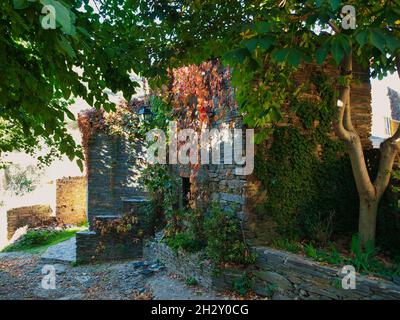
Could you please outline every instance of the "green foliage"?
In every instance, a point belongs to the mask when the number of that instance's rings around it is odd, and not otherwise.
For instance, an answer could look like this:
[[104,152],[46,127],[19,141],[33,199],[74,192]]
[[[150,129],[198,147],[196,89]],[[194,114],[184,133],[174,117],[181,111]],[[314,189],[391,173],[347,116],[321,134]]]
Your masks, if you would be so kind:
[[198,284],[198,283],[197,279],[193,277],[190,277],[186,279],[186,282],[185,280],[186,285],[191,286],[197,286]]
[[[128,101],[138,85],[130,81],[128,72],[135,66],[139,66],[140,49],[136,55],[132,51],[139,47],[139,42],[131,37],[124,39],[123,32],[131,23],[129,19],[123,20],[125,15],[121,11],[118,17],[111,13],[106,20],[102,16],[102,12],[95,12],[87,0],[65,0],[61,1],[47,0],[34,1],[22,0],[0,2],[0,63],[1,67],[0,88],[0,153],[16,150],[32,154],[42,146],[47,145],[50,150],[46,156],[38,158],[46,164],[53,158],[64,154],[71,158],[83,159],[82,153],[66,129],[67,119],[74,120],[74,116],[68,108],[72,102],[71,97],[81,97],[90,105],[108,110],[113,107],[104,91],[107,87],[114,92],[122,90]],[[44,5],[52,5],[56,11],[56,29],[44,29],[41,24],[43,16],[41,12]],[[116,4],[104,6],[104,9],[112,10]],[[129,49],[132,53],[120,57]],[[136,32],[130,30],[132,36]]]
[[232,286],[234,291],[238,293],[241,296],[246,296],[251,290],[253,284],[253,280],[250,274],[246,272],[244,276],[233,280]]
[[399,235],[400,229],[400,194],[399,185],[400,179],[399,170],[393,171],[391,182],[382,199],[379,206],[377,218],[377,246],[381,247],[386,252],[392,256],[400,256],[400,239]]
[[333,244],[330,244],[330,246],[329,250],[325,249],[320,249],[313,246],[312,243],[309,243],[304,245],[304,253],[310,258],[317,261],[323,262],[327,262],[334,265],[340,265],[346,260],[339,253],[336,248]]
[[184,232],[179,232],[175,234],[174,234],[167,238],[167,243],[172,249],[176,250],[181,249],[188,252],[196,252],[202,249],[202,244],[191,232],[187,231],[182,231]]
[[377,251],[372,243],[367,243],[362,249],[358,236],[354,235],[352,238],[351,247],[352,258],[348,262],[355,267],[357,271],[362,272],[368,273],[374,270],[379,269],[379,262],[375,258]]
[[243,265],[251,264],[255,262],[255,254],[250,251],[243,238],[241,229],[240,222],[233,210],[222,210],[218,205],[213,204],[209,213],[204,222],[204,228],[207,241],[206,252],[208,256],[217,266],[228,263]]
[[296,254],[300,252],[302,248],[301,249],[301,245],[298,242],[289,240],[287,239],[275,239],[271,244],[272,247],[284,250],[289,252],[296,253]]
[[354,182],[349,158],[343,154],[345,149],[342,143],[331,138],[331,129],[334,112],[332,106],[335,98],[330,81],[320,73],[313,76],[312,82],[317,88],[321,101],[317,102],[296,99],[291,102],[292,110],[301,121],[303,127],[289,125],[275,128],[272,138],[272,143],[269,148],[263,148],[256,154],[255,163],[255,175],[262,183],[268,194],[266,201],[258,209],[260,217],[267,216],[276,222],[278,234],[283,238],[291,240],[307,239],[325,243],[329,240],[332,234],[353,232],[356,226],[358,207],[357,191]]
[[352,265],[358,273],[367,274],[378,275],[388,277],[398,276],[400,273],[400,262],[395,260],[391,265],[384,264],[381,260],[378,259],[379,249],[369,244],[366,245],[365,248],[361,249],[360,242],[358,236],[354,235],[352,238],[350,249],[350,254],[340,254],[339,252],[333,243],[327,248],[314,247],[312,243],[305,244],[303,248],[306,256],[316,261],[324,262],[341,267],[344,265]]
[[14,243],[8,246],[1,251],[5,252],[24,251],[34,253],[38,252],[42,252],[50,246],[69,239],[75,236],[77,230],[68,230],[54,231],[41,230],[37,231],[29,231]]
[[[345,56],[352,50],[355,61],[366,67],[371,67],[373,77],[381,77],[395,70],[396,61],[400,48],[398,21],[400,4],[398,0],[384,2],[369,0],[360,0],[349,3],[356,8],[357,29],[343,29],[341,10],[346,3],[337,0],[297,1],[258,0],[246,2],[240,1],[227,1],[223,6],[214,1],[196,1],[188,2],[183,0],[165,3],[150,0],[141,5],[139,15],[149,35],[158,35],[145,45],[157,58],[152,64],[153,82],[163,79],[168,68],[200,62],[222,56],[225,62],[233,68],[233,82],[237,92],[237,99],[246,123],[261,128],[259,141],[268,135],[263,131],[268,129],[270,124],[281,120],[286,98],[294,93],[290,76],[302,62],[311,62],[340,64]],[[123,10],[134,6],[128,2]]]

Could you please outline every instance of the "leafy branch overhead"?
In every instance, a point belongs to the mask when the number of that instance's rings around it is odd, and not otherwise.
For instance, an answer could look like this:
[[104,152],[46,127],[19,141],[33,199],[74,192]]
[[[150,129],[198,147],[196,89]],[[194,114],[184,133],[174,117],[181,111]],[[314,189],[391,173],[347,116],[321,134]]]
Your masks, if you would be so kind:
[[[140,46],[138,41],[123,38],[120,28],[126,28],[129,23],[119,24],[115,21],[101,19],[101,15],[95,12],[88,0],[80,1],[66,0],[62,1],[48,0],[33,1],[23,0],[3,1],[0,5],[0,61],[1,65],[0,88],[0,132],[1,138],[0,153],[17,150],[33,153],[39,145],[48,145],[52,150],[44,161],[63,153],[72,159],[76,157],[82,159],[83,155],[66,129],[66,121],[75,119],[74,114],[68,110],[72,98],[81,97],[90,105],[108,110],[114,107],[108,100],[108,96],[103,92],[107,88],[114,92],[123,91],[125,98],[130,99],[138,84],[130,80],[128,73],[141,63],[142,54],[132,54]],[[55,7],[56,29],[44,29],[41,24],[43,6]]]

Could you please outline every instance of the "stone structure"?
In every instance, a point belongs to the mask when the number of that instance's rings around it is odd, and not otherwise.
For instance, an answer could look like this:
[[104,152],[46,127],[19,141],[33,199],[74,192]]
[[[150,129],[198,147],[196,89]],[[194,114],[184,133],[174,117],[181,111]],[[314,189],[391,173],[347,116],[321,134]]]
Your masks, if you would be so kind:
[[23,227],[27,226],[33,228],[47,225],[53,222],[53,213],[51,207],[47,205],[33,205],[35,206],[30,206],[15,208],[7,211],[7,233],[8,239],[11,239],[17,229]]
[[[193,206],[207,208],[209,205],[209,200],[218,202],[222,208],[227,207],[235,208],[236,212],[243,223],[248,238],[256,237],[253,226],[257,224],[254,207],[265,199],[265,190],[261,189],[261,184],[254,175],[241,176],[234,174],[234,170],[238,165],[224,164],[224,152],[223,143],[221,143],[221,165],[201,165],[194,178],[196,184],[195,189],[202,189],[206,195],[207,203],[202,203],[197,201]],[[371,86],[369,78],[369,72],[364,70],[357,66],[354,66],[354,76],[357,80],[352,85],[352,91],[351,100],[352,108],[351,113],[354,126],[360,136],[363,146],[367,150],[372,148],[372,144],[370,139],[372,123],[371,94]],[[295,82],[300,85],[309,83],[312,75],[321,72],[325,74],[334,76],[338,73],[337,69],[329,65],[320,66],[312,64],[307,64],[300,67],[298,71],[294,76]],[[236,128],[242,128],[242,120],[235,109],[222,106],[219,110],[214,110],[215,113],[224,115],[210,125],[213,128],[220,129],[227,124]],[[173,165],[173,172],[182,179],[182,191],[184,188],[185,180],[190,176],[191,168],[180,165]],[[312,99],[318,99],[315,89],[311,88],[311,92],[307,95]],[[184,203],[183,198],[187,196],[180,191],[180,203]],[[255,145],[256,153],[258,148],[265,148],[266,144]],[[294,118],[293,122],[295,126],[298,122]],[[263,230],[266,230],[263,225]]]
[[96,216],[108,215],[121,215],[123,201],[138,197],[145,195],[144,187],[140,180],[140,176],[139,172],[142,150],[134,144],[130,143],[122,138],[99,133],[92,136],[89,142],[87,159],[88,209],[88,217],[91,228],[93,225],[93,221]]
[[195,278],[202,286],[220,291],[233,289],[234,283],[248,277],[252,291],[262,296],[268,296],[276,300],[288,299],[305,300],[369,300],[374,299],[379,300],[383,299],[396,300],[400,299],[400,279],[396,278],[391,280],[367,277],[357,274],[356,279],[356,289],[343,290],[342,281],[345,274],[341,274],[341,268],[324,266],[301,256],[265,247],[254,247],[258,257],[256,263],[247,269],[228,269],[217,273],[213,272],[213,266],[204,258],[204,254],[200,253],[193,254],[182,251],[175,252],[163,242],[158,240],[146,242],[144,251],[146,259],[163,262],[167,270],[186,278]]
[[87,194],[86,177],[64,177],[64,178],[56,180],[56,216],[58,223],[76,225],[84,224],[87,220],[86,213],[86,202]]
[[117,235],[100,235],[95,229],[96,221],[118,221],[126,214],[136,215],[140,221],[144,220],[142,208],[147,204],[144,187],[140,180],[139,170],[141,165],[140,161],[143,153],[139,144],[132,143],[121,137],[112,136],[102,133],[96,133],[90,138],[87,153],[87,213],[90,231],[77,233],[77,262],[87,262],[97,260],[105,260],[137,258],[142,256],[141,243],[133,243],[131,236],[121,237]]

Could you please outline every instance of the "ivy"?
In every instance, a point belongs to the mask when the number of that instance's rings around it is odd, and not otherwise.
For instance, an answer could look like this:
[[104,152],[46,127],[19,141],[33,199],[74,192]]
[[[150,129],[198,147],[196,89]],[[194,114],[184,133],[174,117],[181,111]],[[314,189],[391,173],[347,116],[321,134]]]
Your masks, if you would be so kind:
[[311,80],[318,94],[319,99],[302,99],[295,96],[291,102],[293,116],[291,120],[296,119],[300,120],[301,125],[294,126],[290,121],[287,126],[275,127],[270,148],[260,148],[256,156],[255,174],[266,190],[268,195],[266,200],[257,210],[260,217],[265,218],[272,218],[276,223],[279,236],[286,239],[295,240],[314,240],[320,243],[328,241],[334,232],[350,232],[354,230],[356,225],[358,205],[358,198],[352,174],[351,166],[348,156],[344,155],[345,148],[342,142],[332,138],[332,122],[334,115],[333,103],[335,99],[332,82],[321,73],[316,73]]

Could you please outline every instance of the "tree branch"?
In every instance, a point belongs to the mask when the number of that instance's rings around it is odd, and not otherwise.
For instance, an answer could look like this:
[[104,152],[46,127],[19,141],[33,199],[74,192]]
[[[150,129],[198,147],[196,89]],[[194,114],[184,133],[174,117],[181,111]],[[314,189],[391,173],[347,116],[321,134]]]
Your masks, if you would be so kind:
[[382,196],[389,184],[393,165],[396,157],[400,149],[400,144],[399,140],[400,136],[400,126],[399,126],[393,136],[387,139],[381,144],[380,149],[381,154],[380,157],[378,172],[377,176],[374,182],[374,186],[376,190],[377,196],[378,201]]
[[345,78],[345,84],[340,87],[339,99],[337,103],[338,110],[336,124],[335,128],[338,136],[343,140],[350,142],[351,138],[350,133],[354,129],[351,122],[350,109],[350,95],[352,75],[352,52],[351,49],[349,55],[347,55],[342,64],[340,68],[340,75]]
[[332,21],[332,20],[328,22],[328,24],[333,30],[336,34],[340,33],[340,30],[334,21]]
[[340,88],[340,93],[338,103],[338,111],[337,120],[335,128],[339,138],[345,141],[348,147],[348,151],[351,161],[353,173],[358,191],[360,196],[370,199],[374,198],[376,194],[376,190],[371,181],[365,161],[362,143],[360,137],[354,129],[351,119],[351,93],[352,71],[352,49],[350,52],[344,59],[340,68],[340,74],[344,79],[345,83]]

